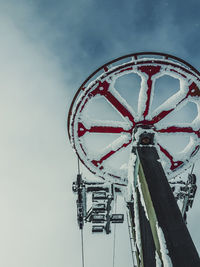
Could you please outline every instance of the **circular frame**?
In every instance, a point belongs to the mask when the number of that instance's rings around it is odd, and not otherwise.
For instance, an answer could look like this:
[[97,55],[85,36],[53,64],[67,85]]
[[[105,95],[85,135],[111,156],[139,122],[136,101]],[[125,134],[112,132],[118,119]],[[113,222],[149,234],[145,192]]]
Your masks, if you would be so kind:
[[[123,116],[127,116],[130,121],[132,121],[133,126],[128,130],[131,135],[135,126],[144,125],[151,126],[152,130],[158,133],[175,133],[179,132],[195,134],[198,138],[196,138],[196,144],[200,136],[199,129],[195,130],[191,127],[177,127],[173,126],[165,129],[157,129],[153,126],[177,107],[176,106],[183,101],[183,99],[174,107],[169,110],[161,112],[150,119],[148,119],[149,105],[148,90],[151,86],[151,77],[158,74],[160,71],[159,65],[164,66],[172,71],[179,76],[181,75],[183,79],[192,80],[186,97],[200,97],[200,92],[198,87],[200,74],[195,68],[181,59],[167,54],[150,52],[131,54],[113,60],[106,64],[105,64],[90,75],[79,88],[73,100],[69,110],[68,119],[68,134],[73,147],[82,163],[92,172],[103,178],[116,183],[122,184],[126,184],[127,180],[126,177],[122,177],[107,173],[106,176],[100,161],[93,160],[92,163],[94,168],[83,159],[85,151],[83,149],[82,157],[76,147],[74,136],[74,130],[70,130],[73,128],[78,132],[79,138],[85,131],[84,124],[74,125],[74,119],[78,113],[77,112],[84,108],[84,106],[90,97],[94,97],[94,91],[95,89],[97,94],[101,94],[100,89],[105,93],[105,92],[109,86],[105,80],[115,73],[120,71],[125,74],[134,66],[140,67],[140,71],[148,75],[149,84],[146,92],[147,96],[145,109],[143,109],[143,120],[135,121],[132,115],[121,107],[120,111]],[[159,153],[163,153],[171,163],[170,170],[168,173],[170,177],[174,176],[179,173],[179,169],[185,169],[182,167],[189,167],[189,165],[199,149],[199,144],[191,151],[190,156],[186,161],[187,164],[181,160],[175,161],[166,149],[159,144],[157,146]],[[127,58],[126,63],[120,64],[110,69],[110,67],[113,63],[122,61]],[[115,103],[111,96],[110,101],[113,105],[120,105],[119,101]],[[74,111],[73,109],[76,101],[78,101],[79,108]],[[104,72],[96,79],[92,80],[99,72]],[[120,134],[121,130],[119,126],[117,130]],[[130,141],[125,146],[129,145],[132,140],[131,138]],[[102,129],[98,128],[99,132],[102,132]],[[94,132],[98,129],[93,128]],[[79,100],[76,99],[81,95]],[[145,56],[150,57],[151,58],[145,58]],[[129,57],[132,61],[128,61]],[[149,94],[151,94],[151,90],[149,90]],[[80,133],[80,129],[82,129],[82,133]],[[97,85],[100,81],[102,83]],[[103,157],[106,159],[107,155]]]

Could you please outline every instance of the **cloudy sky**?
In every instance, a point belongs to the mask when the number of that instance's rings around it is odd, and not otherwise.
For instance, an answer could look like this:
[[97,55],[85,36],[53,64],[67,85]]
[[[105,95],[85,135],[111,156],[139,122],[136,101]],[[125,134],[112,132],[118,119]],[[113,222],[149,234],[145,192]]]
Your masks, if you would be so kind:
[[[71,191],[71,184],[76,174],[76,158],[71,149],[67,136],[66,123],[69,106],[76,91],[87,76],[100,66],[113,59],[127,54],[145,51],[154,51],[167,53],[183,58],[200,71],[200,51],[199,47],[200,35],[200,2],[193,0],[188,1],[142,0],[127,0],[123,1],[113,0],[60,0],[56,1],[48,0],[0,0],[0,75],[1,79],[0,88],[1,145],[0,156],[0,210],[1,214],[0,227],[0,266],[9,267],[62,267],[67,266],[80,267],[80,234],[77,228],[76,221],[75,198]],[[85,234],[86,267],[99,266],[110,267],[112,262],[112,236],[103,238],[93,237],[88,230]],[[199,207],[197,200],[189,217],[189,228],[198,249],[200,252]],[[130,265],[130,254],[123,238],[127,233],[124,227],[119,229],[118,250],[118,266],[122,266],[122,259],[125,263],[125,267]]]

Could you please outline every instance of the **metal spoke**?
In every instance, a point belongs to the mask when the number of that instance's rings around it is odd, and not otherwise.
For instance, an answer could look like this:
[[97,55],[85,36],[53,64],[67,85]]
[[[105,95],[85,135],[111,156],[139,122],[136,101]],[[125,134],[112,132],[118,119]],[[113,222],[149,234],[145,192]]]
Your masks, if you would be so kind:
[[133,118],[135,118],[137,116],[135,112],[132,107],[128,104],[127,100],[123,97],[121,95],[116,88],[112,85],[109,89],[109,91],[112,95],[115,98],[126,108],[127,112],[130,112],[128,113],[132,114]]
[[91,125],[88,127],[87,127],[81,122],[78,123],[78,137],[81,137],[87,133],[87,132],[92,133],[114,133],[112,134],[119,133],[131,133],[132,129],[128,123],[115,121],[100,121],[94,120],[96,121],[91,121],[89,124],[88,122],[86,123]]
[[155,129],[156,132],[163,133],[193,133],[197,135],[199,138],[200,136],[200,130],[195,130],[191,127],[187,126],[183,127],[185,126],[180,127],[182,126],[171,126],[166,128],[160,129]]
[[179,91],[179,92],[175,94],[162,104],[155,110],[156,116],[155,114],[151,121],[152,124],[157,123],[161,120],[165,118],[168,114],[175,110],[180,104],[184,104],[184,101],[190,97],[195,97],[200,96],[200,91],[196,84],[193,82],[188,86],[188,90],[187,90],[183,92]]
[[141,83],[141,87],[139,95],[139,99],[138,104],[139,104],[138,109],[139,116],[141,116],[144,120],[149,113],[150,106],[153,90],[153,82],[152,77],[156,74],[160,72],[161,68],[160,66],[142,66],[138,68],[141,73],[143,74],[143,78]]
[[106,81],[103,82],[99,81],[97,88],[90,93],[89,96],[92,97],[99,94],[105,97],[110,104],[120,113],[123,118],[127,119],[134,124],[135,124],[134,118],[132,114],[128,109],[126,102],[119,94],[114,93],[114,89],[111,89],[110,87],[110,83],[109,83]]
[[134,118],[130,111],[115,97],[117,96],[115,96],[109,91],[104,95],[105,97],[111,104],[124,118],[128,118],[130,122],[133,122],[131,123],[135,124]]
[[[127,142],[124,141],[126,140],[122,140],[120,136],[118,139],[108,146],[107,147],[101,154],[101,155],[100,159],[91,161],[95,166],[101,168],[99,169],[103,169],[102,163],[107,159],[113,155],[117,152],[124,148],[126,148],[131,142],[132,141],[131,138],[129,140],[127,137],[123,139],[127,139]],[[120,141],[119,139],[121,139],[121,143]]]
[[175,169],[183,164],[183,161],[176,161],[174,160],[172,155],[169,153],[167,149],[162,146],[158,143],[158,145],[160,149],[161,152],[170,160],[170,164],[171,164],[170,168],[172,171],[175,170]]

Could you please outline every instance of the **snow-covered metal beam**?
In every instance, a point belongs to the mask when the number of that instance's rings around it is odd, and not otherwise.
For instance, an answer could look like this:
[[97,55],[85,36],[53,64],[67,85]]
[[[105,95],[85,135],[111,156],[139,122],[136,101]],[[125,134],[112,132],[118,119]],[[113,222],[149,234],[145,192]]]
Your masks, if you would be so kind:
[[[147,144],[148,145],[138,145],[136,149],[139,160],[139,178],[138,182],[141,187],[140,194],[144,201],[145,208],[149,219],[156,248],[161,256],[161,261],[164,266],[185,267],[191,266],[196,267],[200,266],[200,259],[197,252],[188,230],[185,224],[170,187],[161,164],[159,161],[159,157],[155,147]],[[145,235],[144,231],[140,226],[141,235]],[[142,257],[145,257],[144,252]],[[143,266],[149,266],[148,264]]]

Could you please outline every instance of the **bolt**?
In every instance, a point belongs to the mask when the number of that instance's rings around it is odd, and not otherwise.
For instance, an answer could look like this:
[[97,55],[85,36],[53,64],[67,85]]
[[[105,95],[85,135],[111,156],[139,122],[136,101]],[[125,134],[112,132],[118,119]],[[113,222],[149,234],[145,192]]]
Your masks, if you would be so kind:
[[151,144],[150,143],[151,141],[149,137],[144,137],[143,139],[142,137],[141,143],[145,145]]

